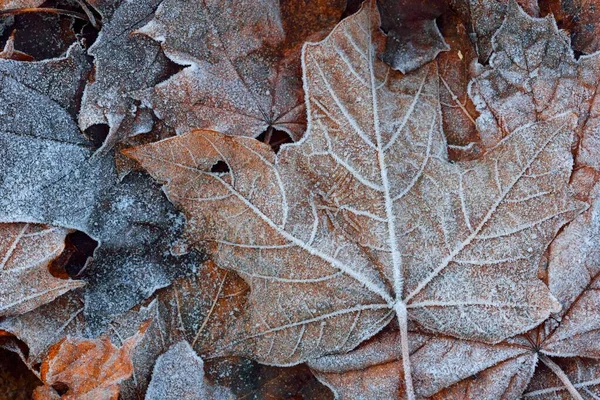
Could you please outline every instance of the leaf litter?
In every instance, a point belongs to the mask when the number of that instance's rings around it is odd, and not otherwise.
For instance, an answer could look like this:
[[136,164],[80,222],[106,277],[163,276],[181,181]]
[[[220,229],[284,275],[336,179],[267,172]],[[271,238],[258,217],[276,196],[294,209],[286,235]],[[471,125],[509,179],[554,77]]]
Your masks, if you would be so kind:
[[[532,19],[513,1],[413,3],[381,3],[383,36],[374,0],[338,24],[345,2],[233,3],[226,9],[212,1],[190,6],[174,0],[151,3],[103,0],[80,6],[100,32],[91,49],[82,37],[60,58],[30,62],[44,51],[21,52],[23,41],[8,41],[0,65],[0,127],[4,165],[0,173],[0,219],[7,228],[57,231],[54,250],[32,269],[46,275],[36,285],[65,284],[55,295],[23,302],[0,321],[0,345],[15,352],[46,384],[35,391],[40,398],[69,398],[79,384],[102,398],[331,398],[593,398],[598,395],[596,267],[597,161],[597,56],[574,57],[568,38],[551,17]],[[76,368],[70,352],[56,353],[57,346],[73,343],[116,351],[133,336],[138,339],[119,364],[127,370],[115,380],[93,377],[65,385],[46,378],[49,359]],[[57,273],[47,261],[60,255],[65,234],[75,229],[89,235],[99,245],[85,265]],[[559,23],[574,30],[574,48],[592,53],[583,19],[572,22],[569,2],[518,2],[533,17],[562,7]],[[268,139],[283,130],[298,143],[282,146],[278,154],[249,136]],[[4,289],[9,298],[37,288],[24,279],[4,280]],[[163,185],[163,189],[116,151],[135,144],[126,152]],[[111,368],[102,352],[87,353],[86,364]],[[107,139],[83,135],[104,124],[108,127]],[[12,255],[17,269],[30,267]],[[317,384],[304,362],[325,386]],[[9,17],[1,27],[15,26]]]

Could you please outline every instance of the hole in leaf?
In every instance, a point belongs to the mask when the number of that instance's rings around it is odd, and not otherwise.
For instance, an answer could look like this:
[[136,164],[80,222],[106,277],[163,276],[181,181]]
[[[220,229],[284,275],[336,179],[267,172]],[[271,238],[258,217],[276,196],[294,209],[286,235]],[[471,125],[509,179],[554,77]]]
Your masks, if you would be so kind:
[[34,388],[42,384],[39,380],[27,367],[16,353],[0,348],[0,398],[8,400],[23,400],[30,399]]
[[219,161],[211,167],[211,171],[209,172],[218,173],[226,173],[230,172],[229,166],[225,162],[220,160],[221,161]]
[[50,265],[50,272],[55,276],[65,278],[69,277],[76,278],[85,266],[88,259],[92,257],[94,251],[99,243],[81,231],[76,231],[66,236],[65,243],[65,249],[61,255]]
[[95,148],[101,147],[107,137],[109,133],[110,129],[109,125],[105,124],[96,124],[91,126],[85,130],[85,134],[93,144]]
[[269,144],[275,153],[278,153],[282,145],[286,143],[293,143],[293,141],[289,134],[284,131],[275,129],[270,127],[256,138],[265,143]]

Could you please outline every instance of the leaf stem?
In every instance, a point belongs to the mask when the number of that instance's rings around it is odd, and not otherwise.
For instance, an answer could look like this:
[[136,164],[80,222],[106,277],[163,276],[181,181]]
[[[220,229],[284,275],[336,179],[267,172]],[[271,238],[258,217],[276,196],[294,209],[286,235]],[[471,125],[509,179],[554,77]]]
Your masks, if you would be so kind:
[[399,327],[400,327],[400,336],[401,350],[405,384],[405,389],[408,400],[415,400],[414,387],[413,387],[411,367],[410,356],[408,342],[408,322],[406,305],[401,301],[397,301],[394,306],[394,309],[397,315]]
[[577,390],[573,384],[563,370],[554,362],[548,357],[540,353],[539,358],[562,382],[565,386],[568,391],[575,400],[584,400],[580,393]]

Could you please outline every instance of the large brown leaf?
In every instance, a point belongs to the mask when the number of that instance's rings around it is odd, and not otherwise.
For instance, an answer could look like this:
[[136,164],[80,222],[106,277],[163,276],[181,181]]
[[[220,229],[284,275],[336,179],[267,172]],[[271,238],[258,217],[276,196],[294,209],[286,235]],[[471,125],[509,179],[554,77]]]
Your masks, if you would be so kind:
[[61,228],[27,224],[0,224],[0,316],[20,314],[30,311],[42,305],[50,302],[67,291],[83,286],[84,282],[54,277],[49,270],[49,266],[52,260],[60,255],[64,248],[64,240],[69,231]]
[[[590,197],[594,204],[565,228],[551,245],[549,254],[548,282],[553,294],[559,299],[563,308],[538,327],[527,333],[494,345],[416,333],[410,335],[411,357],[418,394],[439,400],[509,399],[519,398],[525,392],[525,397],[545,398],[595,398],[588,393],[598,391],[600,360],[600,299],[598,292],[600,269],[600,184],[592,184]],[[313,360],[310,365],[320,378],[336,391],[341,399],[349,399],[361,384],[382,398],[390,398],[405,391],[400,378],[402,371],[401,355],[397,345],[399,335],[397,331],[381,335],[350,353]],[[573,184],[581,194],[591,189],[583,189],[598,179],[597,173],[589,170],[576,173]]]
[[187,2],[179,0],[167,0],[160,5],[153,20],[138,30],[160,42],[167,57],[186,68],[167,81],[139,96],[153,108],[158,117],[165,120],[181,134],[193,128],[208,128],[245,136],[258,136],[269,127],[285,131],[297,140],[303,133],[305,128],[305,113],[300,80],[300,49],[304,41],[329,29],[338,22],[345,5],[344,0],[296,0],[280,2],[265,0],[248,2],[238,0],[231,2],[225,7],[221,1]]
[[[439,92],[433,64],[406,76],[392,71],[376,57],[382,41],[376,5],[371,1],[359,13],[339,24],[323,42],[304,45],[303,62],[309,121],[307,136],[300,143],[283,148],[277,158],[268,147],[254,140],[207,131],[197,131],[128,151],[156,178],[167,183],[164,189],[170,199],[186,211],[189,237],[206,242],[218,265],[237,271],[251,287],[249,306],[239,325],[243,332],[224,347],[270,364],[291,365],[326,354],[349,351],[387,325],[396,313],[400,329],[406,384],[410,385],[410,371],[407,318],[430,331],[493,343],[532,328],[560,307],[536,274],[540,256],[559,228],[583,209],[581,204],[571,199],[566,190],[572,162],[570,145],[575,116],[569,113],[550,120],[521,127],[475,162],[451,163],[446,160],[446,144],[440,128]],[[228,172],[211,172],[211,167],[219,161],[227,164]]]

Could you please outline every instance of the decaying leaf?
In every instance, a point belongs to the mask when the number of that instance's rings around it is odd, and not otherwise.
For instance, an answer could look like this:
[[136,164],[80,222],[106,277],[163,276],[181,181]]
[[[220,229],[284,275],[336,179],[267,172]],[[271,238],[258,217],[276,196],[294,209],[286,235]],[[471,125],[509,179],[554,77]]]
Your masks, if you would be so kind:
[[10,115],[10,118],[0,118],[0,147],[3,160],[0,171],[0,222],[28,221],[72,228],[84,232],[99,242],[99,247],[94,253],[94,261],[78,276],[87,281],[85,313],[90,327],[98,333],[112,317],[132,307],[159,288],[167,286],[173,278],[197,264],[199,257],[193,253],[181,256],[172,254],[171,248],[183,226],[183,218],[161,193],[159,187],[141,173],[132,173],[120,181],[114,165],[112,153],[96,154],[91,144],[80,132],[68,111],[71,106],[76,107],[76,96],[86,70],[80,64],[88,61],[76,44],[65,58],[32,63],[26,63],[9,60],[0,60],[0,115]]
[[341,0],[315,0],[311,1],[295,0],[282,2],[262,1],[233,1],[225,5],[220,1],[186,2],[179,0],[167,0],[160,5],[153,20],[138,31],[160,42],[165,53],[172,61],[186,67],[172,78],[139,96],[154,110],[159,118],[163,119],[182,134],[194,128],[208,128],[234,134],[257,137],[269,127],[287,132],[295,139],[300,138],[305,128],[305,113],[301,87],[299,54],[302,44],[320,31],[326,31],[339,21],[345,2]]
[[15,224],[0,224],[0,316],[19,314],[25,313],[53,300],[67,291],[83,286],[83,282],[67,279],[62,279],[54,277],[49,270],[49,263],[60,254],[64,248],[64,240],[69,231],[61,228],[27,224]]
[[599,169],[600,136],[599,131],[600,102],[597,98],[599,84],[600,55],[591,55],[575,60],[567,37],[564,32],[559,31],[552,16],[541,19],[531,18],[512,2],[507,11],[507,19],[493,39],[494,54],[490,60],[490,68],[476,78],[471,85],[471,93],[480,115],[477,121],[483,143],[487,146],[492,146],[519,127],[525,124],[549,119],[568,109],[577,110],[580,119],[576,130],[577,148],[575,163],[577,167],[590,166]]
[[381,27],[387,34],[386,49],[382,56],[383,60],[393,68],[404,73],[414,70],[435,59],[439,53],[450,49],[444,38],[437,27],[435,19],[444,13],[448,6],[448,2],[436,0],[430,1],[390,0],[379,0],[378,4],[381,15]]
[[[596,183],[590,196],[594,204],[565,228],[550,246],[548,273],[548,283],[552,292],[561,303],[562,310],[552,316],[540,326],[527,333],[494,345],[414,333],[411,337],[413,374],[418,394],[438,400],[510,399],[536,397],[541,399],[572,398],[595,398],[588,393],[598,390],[600,360],[598,307],[600,300],[597,289],[600,272],[600,184]],[[399,340],[397,330],[378,337],[348,354],[325,357],[312,361],[310,365],[320,378],[336,391],[341,399],[350,399],[358,387],[370,390],[382,399],[405,392],[401,379],[402,370],[401,355],[397,345]],[[574,186],[585,186],[591,177],[589,171],[581,171],[575,175]]]
[[155,364],[152,381],[151,381],[145,398],[148,400],[177,400],[210,399],[219,400],[234,399],[234,395],[224,388],[218,387],[214,387],[205,381],[204,374],[204,364],[201,358],[197,356],[191,346],[186,341],[182,341],[172,346],[168,351],[159,357]]
[[526,12],[533,16],[538,16],[540,11],[537,0],[458,0],[452,2],[453,8],[462,15],[462,20],[468,22],[470,29],[470,35],[476,46],[479,61],[483,63],[487,62],[492,52],[492,44],[493,36],[502,24],[505,18],[509,4],[512,2],[518,3]]
[[[41,365],[41,377],[46,386],[38,388],[34,393],[34,400],[41,400],[57,398],[67,399],[96,399],[117,400],[119,395],[119,383],[129,377],[134,372],[130,356],[132,350],[137,344],[144,332],[145,327],[141,327],[140,332],[126,340],[122,347],[118,348],[113,345],[108,337],[102,337],[98,339],[84,339],[68,337],[60,341],[51,348],[47,357]],[[58,396],[50,390],[51,386],[59,383],[67,386],[68,390],[64,395]]]
[[585,54],[590,54],[600,50],[600,8],[596,2],[592,0],[550,0],[543,3],[548,12],[554,14],[558,21],[563,23],[564,27],[570,31],[574,49]]
[[85,130],[96,124],[108,124],[110,129],[103,148],[108,151],[118,141],[130,136],[149,132],[153,126],[153,119],[151,110],[140,108],[135,100],[129,96],[132,92],[152,87],[167,77],[170,71],[170,64],[157,43],[145,36],[133,34],[134,31],[144,25],[152,16],[160,1],[127,1],[122,3],[104,24],[95,43],[88,50],[88,54],[94,57],[95,71],[93,79],[86,86],[78,119],[80,129]]
[[[397,316],[407,391],[412,398],[407,319],[430,332],[493,343],[535,327],[561,307],[536,275],[539,259],[558,229],[584,209],[583,204],[573,200],[567,190],[572,162],[570,147],[576,116],[568,112],[552,119],[519,127],[478,161],[455,163],[447,162],[446,145],[441,129],[439,97],[435,63],[406,75],[391,70],[376,57],[384,39],[379,30],[379,18],[374,2],[368,2],[359,13],[341,22],[323,42],[304,45],[303,56],[304,77],[309,119],[309,131],[300,143],[283,147],[278,156],[258,141],[202,130],[129,150],[128,154],[139,161],[156,178],[166,183],[164,189],[170,200],[185,210],[189,238],[206,243],[217,264],[240,274],[252,288],[246,313],[239,322],[240,334],[231,334],[223,348],[273,365],[290,365],[332,353],[347,352],[378,332]],[[220,161],[228,166],[227,172],[210,172],[213,165]]]

